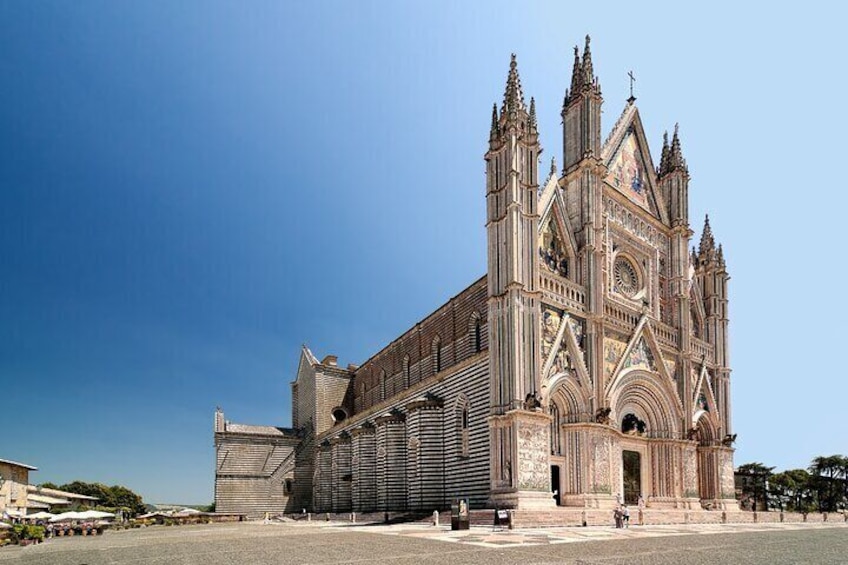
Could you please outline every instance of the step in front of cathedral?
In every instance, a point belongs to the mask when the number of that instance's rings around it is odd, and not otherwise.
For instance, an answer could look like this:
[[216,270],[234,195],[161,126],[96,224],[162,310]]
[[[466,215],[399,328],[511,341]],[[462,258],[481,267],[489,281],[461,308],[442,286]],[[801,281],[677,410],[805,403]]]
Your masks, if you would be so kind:
[[[647,508],[642,511],[641,521],[638,508],[631,508],[630,525],[731,524],[774,523],[800,523],[845,522],[848,516],[841,514],[807,514],[784,512],[764,512],[708,510],[694,509],[690,510],[656,509]],[[614,522],[613,511],[605,509],[559,508],[548,510],[510,510],[512,528],[520,529],[554,527],[612,526]],[[471,525],[490,525],[494,523],[494,509],[471,510]]]

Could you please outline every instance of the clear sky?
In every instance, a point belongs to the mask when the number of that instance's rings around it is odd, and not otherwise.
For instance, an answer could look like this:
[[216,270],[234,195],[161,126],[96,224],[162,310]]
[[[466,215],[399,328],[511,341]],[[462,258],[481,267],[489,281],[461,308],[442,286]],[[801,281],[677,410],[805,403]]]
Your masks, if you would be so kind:
[[805,467],[813,456],[848,452],[843,290],[833,285],[844,277],[846,186],[838,165],[845,162],[845,13],[812,1],[752,10],[743,3],[451,2],[30,2],[0,2],[0,456],[38,466],[32,482],[83,480],[125,484],[153,502],[209,503],[213,498],[213,411],[220,404],[229,420],[290,426],[290,387],[302,342],[318,355],[337,354],[343,364],[362,361],[485,272],[484,162],[492,102],[501,100],[511,51],[517,53],[525,94],[536,96],[545,161],[561,152],[560,105],[570,78],[573,46],[591,33],[593,58],[605,97],[603,131],[608,132],[628,98],[628,72],[635,72],[637,101],[657,163],[663,131],[678,123],[691,174],[690,209],[697,241],[706,211],[729,267],[734,425],[739,435],[736,464],[757,460],[781,468]]

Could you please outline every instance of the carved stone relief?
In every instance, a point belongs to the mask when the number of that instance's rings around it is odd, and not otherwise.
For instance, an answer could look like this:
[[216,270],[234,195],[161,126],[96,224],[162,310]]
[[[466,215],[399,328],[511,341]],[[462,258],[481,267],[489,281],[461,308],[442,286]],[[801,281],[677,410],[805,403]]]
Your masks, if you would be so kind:
[[548,451],[549,445],[549,425],[545,423],[539,424],[525,421],[518,424],[518,476],[519,490],[547,491],[550,487]]

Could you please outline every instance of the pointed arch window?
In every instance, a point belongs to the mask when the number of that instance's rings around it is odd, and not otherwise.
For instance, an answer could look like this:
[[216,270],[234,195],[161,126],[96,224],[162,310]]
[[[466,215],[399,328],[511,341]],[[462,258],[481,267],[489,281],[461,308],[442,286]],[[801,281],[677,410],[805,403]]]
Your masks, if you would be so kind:
[[402,362],[402,370],[403,374],[404,388],[408,388],[411,384],[410,358],[409,355],[405,355]]
[[442,369],[442,348],[440,336],[436,336],[432,342],[431,351],[432,363],[435,374],[439,373]]
[[471,354],[476,354],[482,351],[483,347],[483,328],[482,319],[479,313],[475,311],[470,317],[468,326],[470,350]]
[[380,401],[384,401],[387,397],[386,382],[387,378],[386,377],[386,371],[382,370],[380,374],[380,378],[379,382],[380,388]]
[[469,457],[469,439],[470,417],[470,404],[467,398],[462,394],[457,400],[455,410],[455,424],[457,435],[457,456],[463,458]]

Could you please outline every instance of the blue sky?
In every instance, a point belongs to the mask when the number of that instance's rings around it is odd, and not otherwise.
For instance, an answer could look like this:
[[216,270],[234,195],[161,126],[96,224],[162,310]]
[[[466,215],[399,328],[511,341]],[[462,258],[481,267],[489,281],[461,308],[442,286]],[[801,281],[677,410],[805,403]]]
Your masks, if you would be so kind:
[[822,2],[754,10],[739,3],[606,5],[601,9],[571,3],[231,2],[7,2],[0,3],[0,378],[0,456],[38,466],[33,482],[84,480],[126,484],[154,502],[204,503],[213,500],[213,411],[217,404],[236,422],[290,425],[290,389],[302,342],[319,356],[336,353],[344,364],[363,360],[485,272],[484,161],[492,101],[500,101],[511,51],[517,53],[525,94],[536,96],[545,161],[561,153],[560,104],[569,81],[573,46],[591,33],[593,57],[605,97],[603,131],[610,130],[628,95],[628,70],[635,72],[637,101],[656,162],[663,132],[678,123],[692,178],[690,211],[698,238],[705,212],[724,247],[730,273],[734,427],[739,436],[736,464],[757,460],[780,468],[805,467],[813,456],[848,452],[844,422],[848,386],[840,355],[845,307],[840,288],[847,192],[838,167],[843,157],[845,16]]

